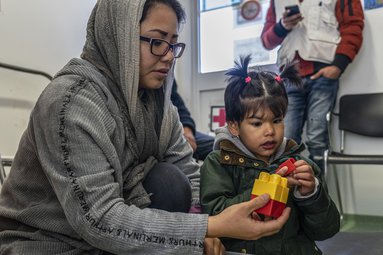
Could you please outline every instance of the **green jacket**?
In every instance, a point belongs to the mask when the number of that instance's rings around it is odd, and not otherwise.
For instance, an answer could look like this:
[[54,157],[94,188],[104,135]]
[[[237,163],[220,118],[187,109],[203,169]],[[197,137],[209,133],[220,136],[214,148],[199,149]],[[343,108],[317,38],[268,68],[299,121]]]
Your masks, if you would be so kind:
[[201,170],[201,203],[203,212],[211,215],[215,215],[232,205],[249,200],[254,181],[262,171],[273,173],[282,162],[289,158],[304,159],[313,167],[320,184],[317,193],[312,197],[305,199],[298,199],[294,197],[292,187],[286,205],[291,208],[291,213],[288,221],[279,233],[253,241],[249,241],[227,238],[221,239],[227,251],[239,252],[252,254],[301,255],[322,254],[314,241],[330,238],[338,232],[340,227],[340,215],[334,203],[328,194],[319,177],[320,170],[317,165],[310,160],[299,155],[304,149],[304,145],[298,145],[292,140],[288,140],[284,154],[268,164],[264,161],[249,157],[228,140],[220,141],[220,150],[213,151],[205,160]]

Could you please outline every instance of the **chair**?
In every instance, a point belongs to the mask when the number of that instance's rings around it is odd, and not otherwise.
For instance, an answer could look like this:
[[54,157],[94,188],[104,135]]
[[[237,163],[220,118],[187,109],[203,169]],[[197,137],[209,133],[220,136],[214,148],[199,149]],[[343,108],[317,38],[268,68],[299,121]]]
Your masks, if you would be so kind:
[[[52,80],[52,76],[49,74],[45,72],[38,70],[23,67],[0,62],[0,68],[3,68],[19,72],[27,73],[35,75],[40,75],[45,77],[50,80]],[[1,157],[1,153],[0,156],[0,184],[2,184],[6,178],[6,174],[4,166],[11,166],[13,161],[13,157]]]
[[4,184],[3,183],[6,177],[6,174],[4,166],[11,166],[13,159],[12,157],[2,157],[0,153],[0,184]]
[[[383,93],[373,93],[369,94],[354,94],[341,96],[339,103],[339,113],[332,112],[327,114],[330,142],[329,149],[324,152],[324,176],[326,180],[329,165],[334,164],[366,164],[383,165],[383,155],[348,154],[345,154],[346,134],[347,132],[352,133],[366,137],[379,137],[383,138]],[[340,139],[340,145],[339,152],[334,151],[331,145],[331,128],[332,116],[338,116],[339,121]],[[338,197],[341,219],[343,219],[343,209],[337,173],[334,168],[333,174],[334,173],[336,192]]]

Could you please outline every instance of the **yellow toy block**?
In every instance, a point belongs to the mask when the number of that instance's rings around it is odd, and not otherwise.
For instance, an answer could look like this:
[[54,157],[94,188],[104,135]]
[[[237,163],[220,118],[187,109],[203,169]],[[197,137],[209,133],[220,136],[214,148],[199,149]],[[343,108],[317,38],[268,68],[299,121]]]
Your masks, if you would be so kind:
[[258,179],[255,180],[252,191],[252,196],[259,196],[265,193],[269,194],[270,195],[270,199],[280,202],[285,203],[287,202],[289,192],[289,188],[287,187],[287,183],[288,183],[287,179],[277,174],[273,174],[271,175],[265,172],[261,172]]

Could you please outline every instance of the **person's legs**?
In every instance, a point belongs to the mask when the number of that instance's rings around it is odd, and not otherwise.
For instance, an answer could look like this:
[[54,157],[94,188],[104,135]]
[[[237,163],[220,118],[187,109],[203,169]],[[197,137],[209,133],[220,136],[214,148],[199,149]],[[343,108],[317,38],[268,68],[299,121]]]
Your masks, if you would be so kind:
[[181,171],[177,166],[169,163],[162,162],[155,165],[150,171],[144,180],[143,185],[148,194],[152,194],[150,198],[152,203],[149,207],[163,210],[171,212],[188,212],[191,205],[191,186],[189,180]]
[[299,144],[302,140],[303,127],[305,123],[306,119],[306,79],[303,79],[303,88],[298,88],[294,86],[290,85],[286,85],[286,90],[288,97],[288,106],[286,115],[284,120],[285,126],[285,137],[293,139]]
[[209,153],[213,150],[214,138],[214,137],[197,131],[195,137],[197,145],[197,148],[195,153],[195,157],[197,160],[201,160],[203,161]]
[[[339,84],[339,79],[330,79],[323,77],[318,78],[318,79],[310,81],[311,85],[311,89],[308,96],[307,111],[307,145],[311,160],[316,156],[323,157],[323,153],[328,147],[328,130],[326,118],[327,113],[333,110],[336,101]],[[324,160],[313,160],[316,162],[323,172],[324,166]]]

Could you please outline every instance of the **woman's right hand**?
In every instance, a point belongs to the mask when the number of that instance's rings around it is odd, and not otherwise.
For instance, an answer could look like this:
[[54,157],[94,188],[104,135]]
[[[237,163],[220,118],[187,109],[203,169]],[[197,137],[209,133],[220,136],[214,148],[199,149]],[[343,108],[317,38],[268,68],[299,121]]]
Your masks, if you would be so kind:
[[219,214],[214,216],[210,216],[208,220],[208,228],[206,237],[227,237],[246,240],[254,240],[277,233],[281,229],[288,219],[290,212],[290,208],[285,208],[282,214],[279,218],[266,221],[261,221],[253,217],[254,210],[263,207],[270,199],[269,195],[264,194],[247,202],[243,202],[239,204],[236,204],[227,208]]

